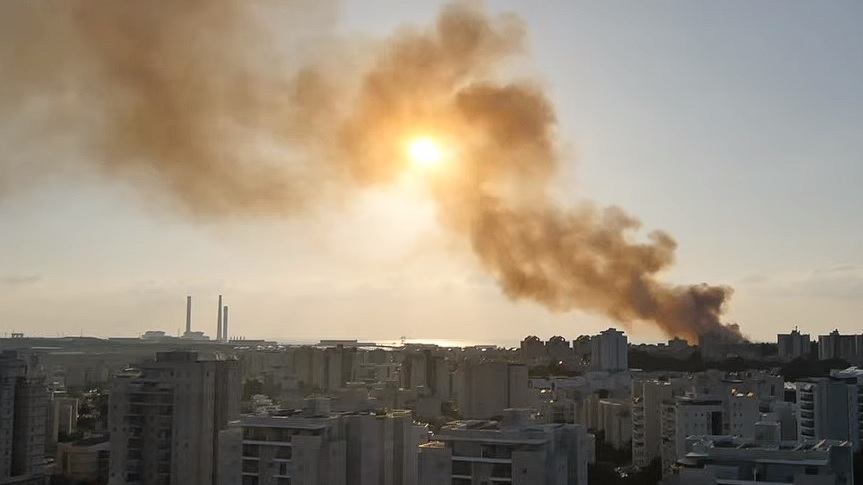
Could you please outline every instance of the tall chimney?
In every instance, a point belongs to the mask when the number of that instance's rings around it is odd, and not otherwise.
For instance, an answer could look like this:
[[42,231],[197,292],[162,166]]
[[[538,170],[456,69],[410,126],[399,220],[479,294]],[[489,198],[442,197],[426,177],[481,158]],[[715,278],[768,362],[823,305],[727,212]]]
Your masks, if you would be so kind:
[[229,342],[228,325],[228,307],[226,304],[223,308],[223,329],[222,334],[224,342]]
[[186,305],[186,334],[191,334],[191,317],[192,301],[192,297],[188,294]]
[[218,296],[217,320],[217,335],[216,340],[221,342],[223,338],[222,331],[222,295]]

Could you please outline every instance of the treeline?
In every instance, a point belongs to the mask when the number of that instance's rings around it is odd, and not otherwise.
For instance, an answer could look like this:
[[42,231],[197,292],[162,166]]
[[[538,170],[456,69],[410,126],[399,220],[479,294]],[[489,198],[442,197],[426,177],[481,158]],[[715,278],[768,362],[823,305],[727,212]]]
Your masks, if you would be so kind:
[[847,369],[850,365],[847,361],[840,359],[820,360],[810,357],[796,359],[788,363],[780,364],[772,360],[750,359],[735,357],[717,361],[704,361],[699,351],[693,352],[688,358],[684,359],[650,353],[636,349],[631,349],[629,353],[629,368],[647,371],[700,372],[713,369],[729,372],[742,372],[748,370],[777,370],[779,374],[789,381],[812,377],[820,377],[829,376],[831,369]]

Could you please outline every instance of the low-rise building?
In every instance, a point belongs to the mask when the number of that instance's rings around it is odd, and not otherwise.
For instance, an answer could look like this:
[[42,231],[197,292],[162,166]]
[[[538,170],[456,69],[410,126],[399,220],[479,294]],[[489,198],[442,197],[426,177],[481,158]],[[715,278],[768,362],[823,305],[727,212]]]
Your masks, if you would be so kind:
[[768,431],[761,439],[751,440],[726,436],[708,436],[692,437],[687,440],[685,454],[678,462],[680,469],[674,479],[667,482],[685,485],[706,485],[729,484],[739,485],[782,484],[807,485],[853,485],[853,457],[851,445],[846,442],[826,440],[815,442],[782,442],[777,440],[778,435]]
[[94,437],[66,443],[59,443],[57,447],[56,474],[60,475],[73,483],[104,483],[108,480],[109,467],[110,443],[107,437]]

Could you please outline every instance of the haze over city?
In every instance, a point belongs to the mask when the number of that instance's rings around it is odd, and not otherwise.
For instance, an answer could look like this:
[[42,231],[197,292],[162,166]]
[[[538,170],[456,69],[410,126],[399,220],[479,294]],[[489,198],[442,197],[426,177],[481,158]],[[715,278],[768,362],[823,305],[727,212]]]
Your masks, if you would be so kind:
[[[525,21],[529,54],[505,65],[508,77],[538,79],[556,114],[555,134],[560,167],[549,188],[555,201],[568,208],[585,200],[621,207],[643,223],[636,240],[643,241],[651,230],[667,231],[677,243],[675,263],[656,277],[671,285],[701,284],[728,285],[735,290],[721,321],[739,323],[745,336],[768,340],[798,324],[815,333],[858,328],[863,290],[862,230],[855,209],[863,205],[860,193],[863,116],[863,58],[859,54],[863,6],[845,2],[668,2],[665,8],[630,2],[543,2],[490,1],[485,4],[491,18],[512,11]],[[283,219],[259,213],[200,218],[169,210],[164,193],[138,188],[135,180],[111,178],[77,159],[87,154],[46,151],[15,161],[16,175],[33,176],[42,156],[58,167],[34,180],[0,179],[0,315],[8,329],[35,335],[136,335],[151,328],[173,333],[184,324],[185,294],[194,294],[195,328],[212,334],[217,293],[229,296],[234,324],[243,335],[280,340],[349,337],[367,339],[451,339],[493,343],[518,341],[527,334],[566,335],[590,334],[617,323],[599,313],[567,309],[557,314],[530,300],[511,301],[460,240],[440,225],[438,208],[415,179],[365,188],[315,207],[309,214]],[[328,37],[313,28],[362,42],[389,37],[404,25],[433,25],[442,3],[409,4],[372,0],[316,8],[309,26],[297,27],[309,44]],[[666,335],[654,325],[636,323],[627,330],[633,340],[662,340]],[[0,133],[8,147],[20,140],[15,118],[3,116]],[[9,153],[1,154],[0,163],[9,163]]]

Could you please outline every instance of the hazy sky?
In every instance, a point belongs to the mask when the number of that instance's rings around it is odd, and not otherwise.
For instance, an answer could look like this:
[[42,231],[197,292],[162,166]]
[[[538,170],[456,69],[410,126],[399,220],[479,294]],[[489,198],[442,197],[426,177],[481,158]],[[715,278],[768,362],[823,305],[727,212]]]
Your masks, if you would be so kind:
[[[488,1],[492,12],[514,11],[525,19],[531,31],[532,60],[527,75],[538,74],[549,87],[560,118],[559,132],[569,160],[556,188],[563,201],[589,199],[625,207],[643,220],[647,229],[666,229],[679,241],[678,264],[666,277],[672,283],[727,283],[737,288],[726,320],[740,323],[745,334],[769,341],[796,325],[815,335],[835,328],[849,333],[863,330],[863,189],[863,3],[858,1],[764,0],[629,0]],[[186,293],[195,296],[195,328],[214,334],[217,293],[222,292],[231,308],[233,333],[288,341],[321,338],[395,339],[400,336],[511,343],[527,335],[574,337],[603,329],[612,323],[584,314],[551,315],[535,304],[508,302],[470,256],[454,251],[446,237],[437,230],[431,205],[408,187],[367,193],[348,206],[326,210],[316,220],[234,222],[222,225],[198,225],[156,211],[135,188],[92,175],[49,179],[34,189],[0,202],[0,332],[23,331],[32,334],[136,335],[150,328],[175,333],[183,325]],[[440,3],[432,1],[345,0],[339,14],[339,30],[371,36],[385,35],[401,24],[432,22]],[[630,330],[634,340],[657,340],[662,337],[647,326]]]

